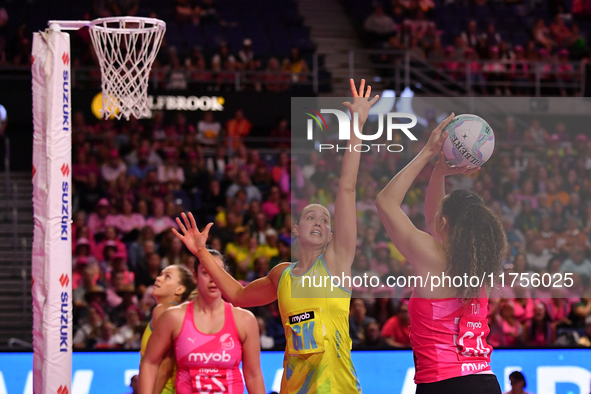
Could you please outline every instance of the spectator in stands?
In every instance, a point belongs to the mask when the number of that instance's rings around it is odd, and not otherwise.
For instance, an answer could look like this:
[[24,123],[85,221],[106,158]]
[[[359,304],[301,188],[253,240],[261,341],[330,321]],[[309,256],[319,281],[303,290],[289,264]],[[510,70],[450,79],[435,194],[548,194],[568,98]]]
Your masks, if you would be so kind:
[[569,217],[567,221],[567,228],[559,237],[557,242],[559,247],[562,252],[568,254],[575,247],[582,250],[584,253],[591,250],[591,245],[589,239],[586,234],[581,231],[581,223],[577,217]]
[[165,215],[164,207],[164,202],[160,199],[155,199],[152,204],[153,212],[153,216],[147,220],[146,225],[150,226],[154,232],[157,236],[162,233],[172,228],[178,228],[177,224],[169,217]]
[[166,90],[186,90],[188,86],[188,81],[186,68],[184,66],[181,62],[178,55],[177,51],[175,47],[170,47],[168,51],[169,57],[169,68],[167,73],[167,77]]
[[76,283],[78,284],[75,289],[73,285],[73,304],[75,308],[83,308],[87,306],[85,299],[86,292],[92,289],[96,284],[96,269],[88,264],[88,258],[84,257],[81,257],[76,260],[75,268],[76,273],[80,276],[80,280],[74,280],[74,272],[72,276],[72,284]]
[[303,74],[309,74],[310,70],[306,62],[300,55],[299,49],[297,47],[293,47],[290,52],[289,57],[285,58],[282,65],[282,70],[290,73],[292,83],[301,83],[307,81],[307,76]]
[[222,128],[220,122],[214,120],[213,114],[210,110],[203,113],[203,120],[199,121],[197,125],[197,141],[202,144],[208,145],[212,145],[216,144],[220,135]]
[[386,15],[381,5],[377,5],[374,9],[373,13],[368,16],[363,25],[365,31],[371,43],[375,43],[387,40],[388,37],[396,31],[396,25],[394,21],[390,16]]
[[263,278],[268,274],[269,270],[269,257],[261,255],[254,259],[253,268],[246,276],[245,281],[250,282],[258,279]]
[[514,315],[514,310],[513,301],[501,301],[489,309],[490,329],[491,333],[487,340],[493,347],[514,347],[523,343],[523,329]]
[[107,226],[107,217],[109,216],[110,204],[106,198],[101,198],[98,202],[96,206],[96,212],[92,212],[89,216],[88,221],[88,228],[90,233],[94,234],[95,238],[102,238]]
[[373,349],[385,349],[389,347],[389,346],[381,335],[379,323],[375,322],[369,322],[366,328],[365,338],[363,342],[359,347],[370,350]]
[[244,67],[253,61],[258,69],[260,66],[260,62],[254,52],[252,48],[252,40],[249,38],[245,38],[243,41],[243,45],[242,49],[238,53],[238,60],[242,65]]
[[552,38],[558,47],[562,48],[565,42],[571,34],[569,29],[566,25],[561,15],[556,15],[554,21],[550,27],[550,33]]
[[91,340],[94,340],[98,334],[98,331],[102,325],[105,317],[102,308],[97,304],[92,304],[87,308],[88,314],[84,323],[79,326],[74,335],[73,342],[73,347],[76,349],[85,349],[90,350],[88,346],[92,346]]
[[533,311],[533,319],[525,321],[525,345],[544,348],[549,346],[554,342],[555,336],[555,329],[552,324],[550,316],[547,314],[545,305],[537,300],[536,301]]
[[288,73],[282,70],[278,58],[271,58],[268,63],[265,74],[262,78],[264,86],[267,91],[273,91],[278,92],[287,90],[289,88],[289,84],[290,78]]
[[480,35],[478,32],[477,27],[477,22],[474,20],[470,20],[468,24],[467,30],[461,34],[462,40],[467,43],[468,47],[470,47],[474,49],[478,43],[478,42]]
[[129,179],[130,183],[134,184],[138,181],[142,181],[146,178],[148,171],[156,169],[148,162],[150,152],[148,148],[144,146],[138,149],[137,154],[138,159],[136,164],[131,165],[128,170]]
[[260,345],[262,350],[268,350],[272,349],[275,345],[273,337],[267,335],[266,328],[266,324],[263,318],[261,317],[257,317],[257,321],[259,329],[259,333]]
[[242,143],[243,138],[248,136],[252,128],[252,123],[245,117],[242,109],[238,109],[236,112],[235,117],[229,120],[226,125],[226,137],[231,139],[231,145],[234,150]]
[[119,153],[115,148],[109,152],[109,160],[101,166],[101,175],[104,180],[108,183],[114,183],[119,176],[126,173],[127,168],[124,162],[119,158]]
[[501,45],[502,41],[502,39],[500,35],[496,30],[494,22],[490,22],[487,26],[487,31],[482,35],[484,36],[487,43],[488,47],[497,47]]
[[[513,92],[520,95],[527,95],[529,91],[529,87],[526,85],[530,83],[529,66],[525,57],[525,49],[520,45],[518,45],[513,48],[514,58],[510,61],[509,70],[509,79],[514,82]],[[527,141],[527,131],[525,136],[523,141]]]
[[139,0],[114,0],[109,2],[110,9],[113,16],[134,16],[137,14],[139,7]]
[[586,287],[591,283],[591,261],[585,257],[584,249],[577,245],[573,245],[570,249],[569,258],[564,261],[561,267],[560,271],[563,273],[574,273],[578,275],[584,283]]
[[408,301],[404,300],[401,304],[396,315],[389,318],[384,324],[381,331],[381,335],[388,345],[399,348],[410,347],[410,333],[409,329],[410,321],[408,311]]
[[100,174],[99,168],[94,161],[91,162],[90,160],[93,156],[89,156],[87,151],[83,148],[79,148],[76,153],[76,162],[72,166],[72,177],[74,182],[78,185],[84,185],[88,184],[88,176],[90,172],[94,173],[97,178]]
[[551,50],[554,44],[550,30],[546,25],[544,19],[540,18],[536,23],[533,29],[533,35],[535,42],[544,47],[548,50]]
[[201,3],[200,20],[202,24],[224,24],[224,22],[220,20],[219,13],[215,4],[213,0],[203,0]]
[[117,232],[114,226],[106,226],[104,234],[104,239],[97,244],[95,251],[95,256],[99,261],[104,258],[105,250],[106,246],[114,246],[117,252],[122,253],[125,259],[127,258],[127,251],[124,243],[120,241],[117,237]]
[[283,239],[279,239],[277,245],[278,251],[278,255],[271,258],[269,265],[270,269],[283,262],[291,262],[291,246],[289,240]]
[[249,269],[252,268],[258,246],[256,238],[253,238],[253,242],[251,242],[251,238],[247,228],[243,227],[237,227],[235,230],[235,237],[233,242],[227,243],[225,252],[232,261],[236,269],[236,279],[245,279]]
[[211,60],[212,68],[215,69],[222,69],[227,62],[235,64],[236,60],[234,56],[230,53],[227,42],[224,41],[220,43],[219,48],[217,53],[215,53]]
[[543,271],[548,269],[548,264],[553,255],[551,253],[545,246],[544,240],[537,238],[533,243],[531,248],[531,252],[526,255],[528,266],[532,269],[537,272]]
[[353,347],[358,347],[366,340],[366,330],[368,325],[377,321],[373,318],[366,315],[367,311],[364,300],[360,298],[351,298],[351,304],[349,320],[349,334],[352,340]]
[[121,344],[120,342],[120,338],[115,335],[116,331],[116,328],[114,324],[108,320],[105,320],[99,330],[99,332],[95,339],[96,339],[95,344],[93,349],[113,349],[120,348]]
[[246,202],[248,204],[254,200],[261,201],[262,197],[259,189],[257,189],[253,184],[252,186],[250,178],[246,171],[241,170],[238,174],[238,179],[227,189],[226,196],[229,198],[233,198],[239,190],[245,190],[247,199]]
[[143,314],[137,305],[130,305],[126,311],[126,323],[117,329],[115,336],[117,337],[117,343],[121,344],[124,349],[135,350],[139,350],[141,345],[141,337],[139,328],[141,324]]
[[579,302],[575,303],[572,307],[571,312],[568,319],[572,322],[571,326],[574,328],[584,328],[586,319],[588,319],[591,315],[591,288],[587,288],[584,292]]
[[176,0],[175,11],[176,20],[180,23],[190,23],[195,25],[199,25],[201,11],[199,6],[193,5],[191,0]]
[[185,180],[183,168],[179,166],[178,161],[177,154],[176,150],[168,150],[166,153],[166,161],[162,165],[158,167],[158,181],[163,184],[169,184],[169,190],[179,190],[181,186]]
[[145,257],[147,264],[144,266],[137,266],[134,278],[135,285],[139,295],[143,295],[146,291],[148,287],[152,286],[157,278],[161,271],[161,260],[160,256],[156,253],[152,253]]

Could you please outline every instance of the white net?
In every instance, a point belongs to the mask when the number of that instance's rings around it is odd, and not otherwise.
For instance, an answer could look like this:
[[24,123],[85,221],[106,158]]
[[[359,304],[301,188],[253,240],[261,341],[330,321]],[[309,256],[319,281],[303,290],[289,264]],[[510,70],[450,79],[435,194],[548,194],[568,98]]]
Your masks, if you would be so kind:
[[132,116],[139,118],[149,117],[151,113],[148,107],[148,85],[151,68],[160,47],[166,27],[164,22],[156,19],[134,17],[100,18],[91,23],[90,33],[94,48],[99,61],[102,75],[102,95],[103,107],[100,115],[106,118],[113,116],[119,119],[123,116],[128,119]]

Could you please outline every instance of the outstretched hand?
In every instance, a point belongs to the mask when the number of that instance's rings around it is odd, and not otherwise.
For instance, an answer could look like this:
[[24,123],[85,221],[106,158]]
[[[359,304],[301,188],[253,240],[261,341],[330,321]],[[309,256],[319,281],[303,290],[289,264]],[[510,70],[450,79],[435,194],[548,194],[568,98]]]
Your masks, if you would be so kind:
[[469,166],[460,167],[450,166],[446,161],[445,155],[443,151],[440,151],[439,160],[436,165],[435,170],[439,172],[441,175],[446,176],[460,174],[466,175],[470,175],[475,172],[481,169],[481,167],[470,168]]
[[454,117],[453,111],[449,116],[440,123],[432,132],[428,140],[424,149],[431,157],[441,152],[443,145],[449,134],[448,130],[444,131],[445,128]]
[[374,103],[379,99],[379,95],[377,95],[368,101],[371,93],[371,86],[368,85],[364,95],[365,79],[362,79],[359,87],[359,91],[357,91],[354,80],[350,78],[350,83],[351,91],[353,98],[353,103],[347,101],[342,104],[349,109],[353,121],[354,113],[358,113],[358,118],[359,126],[363,125],[366,121],[369,114],[369,110]]
[[183,212],[181,215],[183,219],[184,223],[177,216],[176,221],[182,232],[182,236],[176,229],[172,229],[173,233],[183,242],[190,252],[197,256],[198,252],[206,247],[209,231],[213,224],[214,223],[209,223],[201,233],[198,229],[193,215],[190,211],[188,215]]

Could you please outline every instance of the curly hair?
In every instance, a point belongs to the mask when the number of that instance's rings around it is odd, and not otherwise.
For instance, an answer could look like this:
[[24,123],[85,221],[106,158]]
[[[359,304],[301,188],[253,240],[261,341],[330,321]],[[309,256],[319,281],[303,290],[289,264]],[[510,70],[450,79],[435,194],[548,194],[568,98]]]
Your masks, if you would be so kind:
[[[446,218],[449,224],[449,247],[447,253],[447,262],[451,277],[467,275],[469,277],[474,276],[481,278],[485,275],[501,273],[502,263],[508,247],[508,243],[504,229],[500,220],[485,204],[484,200],[474,192],[466,190],[456,190],[446,196],[442,203],[442,216]],[[479,296],[480,289],[469,286],[459,287],[459,297],[472,298]],[[485,279],[485,285],[488,290],[490,286]]]

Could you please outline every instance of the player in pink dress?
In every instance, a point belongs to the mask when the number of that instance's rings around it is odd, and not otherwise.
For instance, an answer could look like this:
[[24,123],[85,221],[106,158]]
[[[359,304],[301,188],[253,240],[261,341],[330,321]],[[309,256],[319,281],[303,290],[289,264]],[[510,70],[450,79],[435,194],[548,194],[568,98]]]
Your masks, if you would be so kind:
[[[482,198],[470,191],[457,190],[445,196],[445,176],[455,174],[470,174],[478,169],[449,167],[441,150],[448,133],[443,131],[453,114],[433,130],[425,147],[382,191],[376,201],[378,212],[390,238],[403,256],[412,264],[415,274],[427,281],[428,286],[416,286],[409,303],[410,327],[410,336],[415,362],[415,380],[418,394],[443,393],[458,393],[501,394],[500,386],[489,365],[492,347],[485,342],[489,332],[487,316],[488,297],[486,287],[454,286],[445,282],[445,286],[431,288],[428,277],[441,276],[444,271],[447,276],[478,276],[496,274],[500,271],[507,244],[506,236],[500,221],[485,204]],[[404,197],[415,179],[431,159],[438,154],[440,159],[433,171],[427,190],[424,209],[427,225],[432,235],[418,230],[401,208]]]
[[[177,364],[177,370],[175,386],[177,394],[202,394],[217,393],[240,394],[244,392],[244,381],[250,394],[265,394],[265,389],[260,364],[260,349],[258,324],[253,314],[246,310],[234,307],[222,299],[220,291],[197,258],[195,265],[198,292],[196,300],[166,310],[158,320],[156,324],[140,366],[139,394],[152,394],[159,363],[170,347],[174,345]],[[219,252],[210,250],[220,265],[224,266],[223,258]],[[243,365],[244,379],[239,367],[241,361]]]

